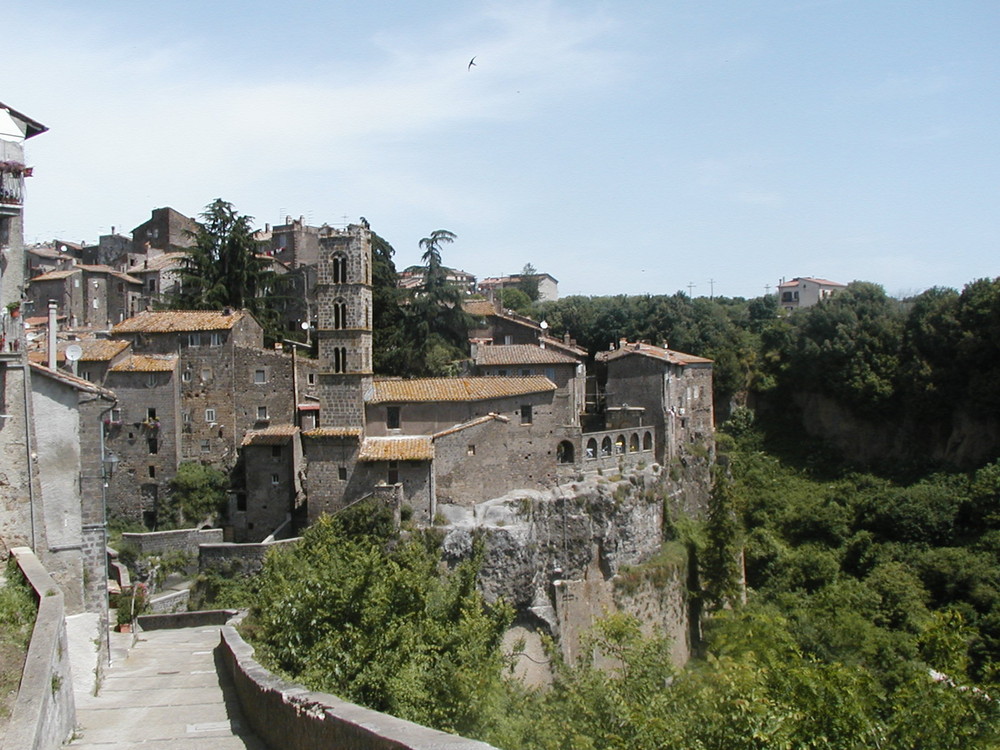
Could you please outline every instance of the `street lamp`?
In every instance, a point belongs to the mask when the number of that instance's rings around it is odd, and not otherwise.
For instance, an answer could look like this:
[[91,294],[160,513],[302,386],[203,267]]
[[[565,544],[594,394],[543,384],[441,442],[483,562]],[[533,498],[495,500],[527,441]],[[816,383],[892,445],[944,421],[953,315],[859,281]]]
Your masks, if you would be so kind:
[[102,465],[104,473],[103,476],[105,489],[108,485],[108,482],[113,475],[116,468],[120,461],[120,458],[114,452],[110,452],[103,458]]

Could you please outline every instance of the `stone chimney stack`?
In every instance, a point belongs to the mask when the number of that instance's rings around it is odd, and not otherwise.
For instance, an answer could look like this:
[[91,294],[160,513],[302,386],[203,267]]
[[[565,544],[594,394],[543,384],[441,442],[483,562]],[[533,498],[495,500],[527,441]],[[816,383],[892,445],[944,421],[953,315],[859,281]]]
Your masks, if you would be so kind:
[[53,300],[49,300],[48,305],[47,334],[47,364],[48,368],[53,370],[57,369],[57,303]]

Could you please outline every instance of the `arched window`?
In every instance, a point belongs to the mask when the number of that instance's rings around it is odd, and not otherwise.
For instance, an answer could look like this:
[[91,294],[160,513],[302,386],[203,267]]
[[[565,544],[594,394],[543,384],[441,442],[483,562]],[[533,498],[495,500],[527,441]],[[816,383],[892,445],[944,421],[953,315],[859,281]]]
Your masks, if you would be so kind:
[[333,329],[343,329],[347,327],[347,308],[345,302],[339,300],[333,303]]
[[557,447],[557,461],[561,464],[570,464],[574,462],[574,445],[569,441],[561,441]]
[[651,433],[647,431],[644,435],[643,440],[643,451],[651,451],[653,448],[653,441]]
[[632,453],[639,452],[640,446],[638,434],[632,434],[630,438],[629,445],[629,452]]
[[593,459],[597,457],[597,452],[598,448],[596,439],[592,438],[588,440],[586,448],[586,459]]
[[347,283],[347,257],[340,253],[336,253],[332,259],[332,267],[333,283],[341,284],[342,283]]
[[615,445],[615,449],[616,454],[625,454],[626,443],[625,438],[622,434],[616,437]]
[[610,437],[606,436],[602,441],[601,448],[601,456],[608,456],[612,455],[612,443]]
[[347,371],[347,352],[346,347],[336,347],[333,352],[334,356],[334,373],[342,373]]

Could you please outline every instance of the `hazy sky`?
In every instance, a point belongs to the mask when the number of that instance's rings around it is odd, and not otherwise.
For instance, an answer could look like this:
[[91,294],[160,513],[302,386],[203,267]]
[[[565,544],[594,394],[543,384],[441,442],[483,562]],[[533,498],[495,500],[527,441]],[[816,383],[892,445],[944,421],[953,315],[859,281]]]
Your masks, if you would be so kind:
[[133,229],[161,205],[195,216],[218,196],[263,225],[302,215],[311,224],[341,225],[362,216],[396,248],[398,268],[419,261],[418,239],[441,227],[459,235],[443,261],[482,277],[518,271],[527,262],[559,279],[561,294],[692,293],[755,297],[784,277],[811,275],[840,281],[869,280],[898,295],[1000,275],[1000,4],[993,0],[769,0],[762,2],[723,0],[555,0],[551,2],[256,2],[175,0],[160,4],[118,1],[36,0],[4,7],[4,69],[0,100],[51,128],[26,144],[35,175],[28,181],[26,240],[96,240],[100,234]]

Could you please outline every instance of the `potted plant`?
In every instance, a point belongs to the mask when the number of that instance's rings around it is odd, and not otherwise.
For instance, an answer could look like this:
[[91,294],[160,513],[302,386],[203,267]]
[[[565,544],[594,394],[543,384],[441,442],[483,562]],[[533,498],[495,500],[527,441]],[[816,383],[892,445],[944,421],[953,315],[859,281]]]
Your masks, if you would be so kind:
[[15,301],[7,304],[6,308],[9,314],[13,318],[18,318],[20,314],[21,301]]

